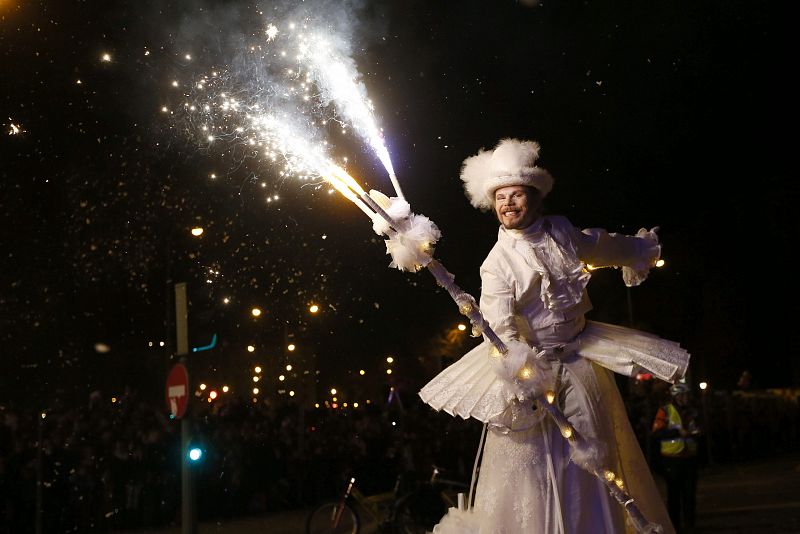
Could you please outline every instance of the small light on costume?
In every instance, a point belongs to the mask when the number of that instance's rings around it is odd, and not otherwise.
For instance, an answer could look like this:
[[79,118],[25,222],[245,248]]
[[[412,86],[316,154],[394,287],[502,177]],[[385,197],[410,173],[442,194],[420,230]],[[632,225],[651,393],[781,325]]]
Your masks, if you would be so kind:
[[293,368],[291,364],[287,364],[285,368],[286,371],[291,371]]
[[365,375],[365,370],[361,369],[360,371],[359,369],[359,373],[361,376]]
[[204,229],[201,227],[195,227],[191,229],[191,234],[196,237],[200,236],[204,233]]
[[46,414],[45,412],[41,412],[40,417],[41,415],[41,419],[45,419],[46,418]]
[[255,347],[252,345],[248,345],[247,350],[247,351],[252,353],[253,352],[255,351]]
[[229,388],[230,389],[227,385],[225,385],[222,387],[222,391],[225,393],[229,392]]
[[279,375],[278,379],[280,380],[278,381],[283,381],[285,380],[285,376],[283,375]]
[[392,369],[387,369],[386,372],[386,374],[392,374]]
[[525,367],[521,368],[517,375],[519,379],[525,380],[529,379],[533,376],[534,372],[532,368],[527,366],[523,366]]
[[296,348],[297,347],[293,344],[289,344],[287,347],[287,350],[290,351],[290,352],[295,350]]
[[618,478],[614,480],[615,483],[619,489],[624,491],[624,483],[622,479],[620,478]]
[[585,266],[588,271],[591,271],[596,269],[596,267],[591,264],[586,264]]
[[700,382],[699,384],[699,388],[702,390],[706,390],[708,386],[707,382]]
[[319,310],[319,306],[315,304],[309,307],[309,312],[313,314],[317,313]]
[[459,331],[463,331],[462,332],[466,330],[466,325],[463,324],[463,323],[459,323],[457,327]]
[[555,399],[555,392],[551,390],[548,390],[545,394],[546,399],[549,404],[553,403]]
[[255,395],[257,395],[259,392],[260,391],[259,388],[255,387],[254,389],[253,387],[252,393]]
[[201,383],[199,386],[199,389],[202,391],[206,390],[207,386],[205,383]]
[[259,376],[253,376],[252,378],[253,382],[258,382],[259,380]]
[[104,62],[110,62],[111,60],[111,55],[108,53],[103,53],[101,56],[101,61]]
[[251,313],[254,317],[259,317],[262,313],[262,311],[258,308],[252,308]]
[[357,408],[359,407],[359,403],[358,402],[354,402],[353,404],[353,408]]
[[337,391],[335,388],[333,388],[330,390],[330,394],[332,395],[336,395]]
[[662,259],[660,259],[656,261],[655,266],[658,267],[662,267],[665,265],[665,261]]
[[502,356],[502,353],[497,347],[493,346],[490,350],[490,356],[494,358],[498,358]]
[[459,311],[461,314],[466,315],[470,313],[473,309],[473,307],[471,303],[468,303],[464,304],[459,307]]
[[292,389],[290,392],[289,390],[289,395],[293,397],[295,394],[295,393]]
[[257,373],[261,373],[262,369],[260,366],[256,366],[254,369],[254,372]]
[[603,476],[604,476],[605,479],[610,482],[615,480],[616,476],[612,471],[605,471]]
[[216,399],[218,395],[216,391],[214,390],[213,390],[209,392],[209,398],[212,399]]
[[390,356],[386,358],[387,363],[393,363],[394,360],[393,357]]
[[564,438],[569,439],[573,436],[573,430],[571,426],[566,425],[561,428],[561,433]]

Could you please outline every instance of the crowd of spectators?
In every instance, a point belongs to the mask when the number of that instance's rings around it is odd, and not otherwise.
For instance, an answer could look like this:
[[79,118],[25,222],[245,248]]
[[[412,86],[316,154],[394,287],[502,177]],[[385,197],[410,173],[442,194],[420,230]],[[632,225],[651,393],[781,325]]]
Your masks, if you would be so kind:
[[[469,482],[482,425],[435,412],[411,395],[387,404],[345,409],[315,408],[302,412],[291,399],[279,404],[225,396],[212,403],[196,403],[191,414],[193,441],[205,454],[192,468],[195,477],[197,510],[201,520],[237,517],[311,506],[340,492],[349,476],[356,476],[360,489],[367,494],[390,490],[399,474],[428,477],[434,465],[444,468],[451,477]],[[37,499],[41,504],[40,522],[44,532],[100,531],[135,529],[179,524],[181,511],[180,422],[171,419],[163,405],[145,401],[133,390],[112,400],[95,391],[86,403],[73,406],[56,403],[43,413],[0,404],[0,533],[35,532]],[[749,460],[798,449],[800,421],[797,397],[767,392],[706,392],[699,399],[707,428],[706,459],[718,461]],[[645,451],[650,447],[648,436],[659,393],[646,384],[635,384],[625,395],[632,423]]]

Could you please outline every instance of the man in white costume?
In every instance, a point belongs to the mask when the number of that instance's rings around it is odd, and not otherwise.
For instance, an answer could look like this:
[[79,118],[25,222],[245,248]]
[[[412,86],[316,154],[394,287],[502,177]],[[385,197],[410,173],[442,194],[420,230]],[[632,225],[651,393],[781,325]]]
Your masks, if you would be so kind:
[[[541,216],[541,203],[554,184],[549,172],[535,165],[540,149],[537,142],[504,139],[491,151],[482,150],[464,161],[461,172],[467,196],[476,208],[494,210],[500,223],[498,240],[481,267],[482,288],[479,308],[489,325],[510,350],[502,355],[486,340],[442,372],[420,391],[421,398],[433,407],[464,418],[473,417],[488,425],[473,505],[466,510],[451,509],[434,529],[434,533],[527,534],[617,533],[635,530],[621,505],[613,499],[604,483],[589,471],[612,472],[653,527],[658,524],[663,532],[674,531],[629,422],[611,371],[631,376],[645,369],[672,383],[682,378],[690,357],[678,344],[641,331],[585,320],[584,315],[592,308],[585,289],[591,275],[586,265],[621,267],[626,285],[639,285],[660,256],[661,248],[654,230],[641,229],[636,236],[617,235],[600,229],[578,230],[563,216]],[[563,412],[572,428],[565,432],[532,399],[544,390],[554,393],[554,404]],[[564,436],[576,431],[586,446],[579,448]],[[528,380],[535,370],[536,381]]]

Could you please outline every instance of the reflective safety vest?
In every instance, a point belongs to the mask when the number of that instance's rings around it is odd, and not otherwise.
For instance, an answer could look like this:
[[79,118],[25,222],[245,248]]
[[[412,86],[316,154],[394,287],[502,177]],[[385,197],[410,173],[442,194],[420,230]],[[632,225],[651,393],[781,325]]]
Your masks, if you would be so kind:
[[[696,454],[697,450],[696,441],[692,438],[686,438],[678,436],[673,438],[662,439],[660,446],[661,454],[665,456],[692,456]],[[678,411],[672,403],[664,407],[667,418],[667,428],[674,429],[678,429],[683,428],[683,424],[682,419]]]

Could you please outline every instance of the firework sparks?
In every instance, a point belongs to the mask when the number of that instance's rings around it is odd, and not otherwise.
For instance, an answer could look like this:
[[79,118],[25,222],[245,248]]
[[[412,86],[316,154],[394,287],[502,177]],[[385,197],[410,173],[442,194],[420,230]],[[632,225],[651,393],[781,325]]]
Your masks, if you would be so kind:
[[[194,80],[172,80],[172,87],[185,89],[183,104],[162,107],[162,112],[171,114],[180,107],[197,133],[201,146],[208,149],[217,144],[216,150],[229,150],[239,158],[257,156],[276,168],[280,178],[295,177],[301,180],[324,180],[373,219],[377,214],[364,202],[365,192],[353,178],[328,155],[329,143],[323,136],[323,130],[333,120],[342,125],[342,133],[347,133],[348,126],[368,143],[387,171],[398,197],[402,195],[382,133],[377,124],[372,103],[369,99],[345,40],[331,32],[325,33],[311,26],[308,18],[299,24],[289,23],[281,31],[278,24],[268,23],[264,32],[266,42],[256,46],[250,44],[242,49],[245,61],[239,61],[235,70],[218,70]],[[293,46],[272,46],[273,41],[290,41]],[[332,108],[337,116],[331,116]]]
[[[321,31],[312,31],[308,33],[300,33],[297,37],[298,41],[296,59],[307,71],[304,77],[301,70],[288,70],[289,74],[301,81],[301,89],[307,92],[312,81],[320,88],[323,104],[333,103],[340,114],[372,148],[388,173],[393,186],[398,196],[403,197],[382,132],[378,126],[374,114],[374,108],[352,58],[343,49],[347,47],[339,39],[325,37]],[[279,30],[271,24],[267,31],[268,37],[272,28],[272,34],[277,35]],[[302,27],[308,29],[308,23]],[[290,29],[294,29],[295,25],[290,25]]]

